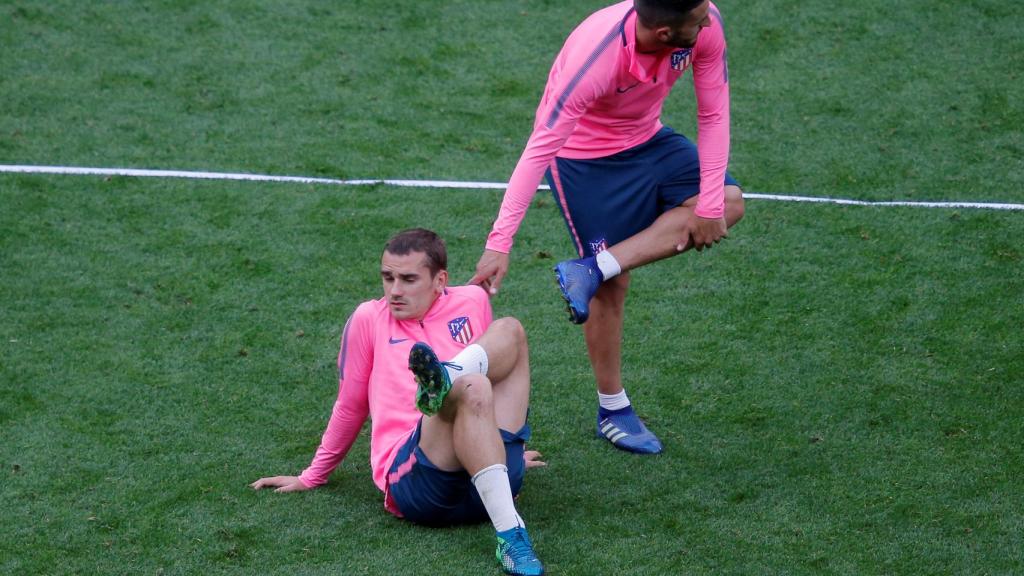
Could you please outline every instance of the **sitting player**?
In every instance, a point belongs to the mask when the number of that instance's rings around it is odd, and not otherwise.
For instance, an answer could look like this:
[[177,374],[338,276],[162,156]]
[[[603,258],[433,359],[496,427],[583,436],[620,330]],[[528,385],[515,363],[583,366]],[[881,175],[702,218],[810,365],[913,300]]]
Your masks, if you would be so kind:
[[[277,492],[307,490],[323,484],[345,457],[368,415],[371,419],[370,460],[375,484],[384,492],[386,509],[395,515],[425,525],[442,526],[490,519],[497,533],[496,556],[507,574],[536,575],[544,573],[513,500],[521,487],[526,467],[543,466],[537,452],[524,450],[531,431],[526,421],[530,384],[527,342],[521,324],[511,317],[493,321],[488,295],[477,286],[447,287],[447,254],[442,240],[430,230],[414,229],[398,233],[386,244],[380,263],[385,298],[361,303],[345,325],[339,357],[339,391],[329,423],[310,466],[299,476],[264,477],[251,484],[252,488],[276,487]],[[452,360],[440,362],[437,354]]]

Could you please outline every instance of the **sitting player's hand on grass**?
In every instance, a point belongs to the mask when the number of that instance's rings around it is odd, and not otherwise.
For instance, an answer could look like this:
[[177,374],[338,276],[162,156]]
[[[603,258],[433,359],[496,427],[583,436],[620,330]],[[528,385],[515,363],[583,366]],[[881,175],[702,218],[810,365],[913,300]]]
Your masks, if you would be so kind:
[[497,294],[503,279],[507,272],[509,265],[509,255],[505,253],[499,252],[492,250],[485,250],[478,262],[474,276],[469,280],[468,284],[478,284],[491,295]]
[[526,468],[542,467],[547,465],[547,463],[539,459],[543,456],[539,451],[531,450],[526,450],[524,453],[524,457]]
[[256,490],[271,487],[276,488],[274,492],[287,492],[309,490],[311,488],[302,483],[298,476],[276,476],[262,478],[249,485]]

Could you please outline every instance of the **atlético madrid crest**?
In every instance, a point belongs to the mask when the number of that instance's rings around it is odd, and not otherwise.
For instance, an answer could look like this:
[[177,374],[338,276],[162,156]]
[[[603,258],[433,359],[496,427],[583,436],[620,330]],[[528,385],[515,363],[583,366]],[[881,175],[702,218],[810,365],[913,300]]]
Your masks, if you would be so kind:
[[684,71],[689,67],[691,60],[691,55],[692,49],[687,48],[675,51],[671,55],[671,68],[678,71]]
[[473,332],[469,318],[465,316],[454,319],[448,322],[448,327],[453,340],[467,346],[473,338]]

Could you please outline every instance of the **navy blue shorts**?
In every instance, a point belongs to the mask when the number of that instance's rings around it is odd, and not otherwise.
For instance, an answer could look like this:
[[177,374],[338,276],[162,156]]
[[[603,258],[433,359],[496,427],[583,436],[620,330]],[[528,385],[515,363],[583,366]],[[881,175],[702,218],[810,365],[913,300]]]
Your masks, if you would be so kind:
[[[685,137],[664,126],[656,135],[646,142],[608,157],[580,160],[556,158],[554,168],[547,171],[546,176],[556,203],[560,208],[571,237],[580,256],[591,256],[646,229],[664,212],[681,204],[689,198],[698,194],[700,185],[700,167],[696,145]],[[725,178],[726,185],[739,185],[727,171]]]
[[[415,431],[400,449],[389,470],[387,477],[387,501],[394,504],[401,516],[415,523],[433,526],[445,526],[486,521],[489,516],[466,470],[448,471],[439,469],[428,459],[419,446],[421,429],[419,423]],[[526,424],[516,433],[499,430],[505,447],[507,468],[513,496],[520,491],[525,471],[524,450],[531,433],[530,424]]]

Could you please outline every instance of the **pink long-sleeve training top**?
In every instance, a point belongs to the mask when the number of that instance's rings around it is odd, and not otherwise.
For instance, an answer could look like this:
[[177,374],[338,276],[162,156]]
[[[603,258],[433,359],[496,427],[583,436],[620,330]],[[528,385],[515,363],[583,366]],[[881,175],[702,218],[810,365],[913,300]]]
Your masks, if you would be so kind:
[[722,18],[715,4],[710,4],[711,25],[701,30],[693,49],[667,49],[651,55],[636,52],[636,17],[632,0],[628,0],[593,13],[571,33],[553,64],[535,119],[534,129],[512,175],[498,215],[485,245],[488,249],[508,253],[512,248],[513,238],[546,171],[557,156],[572,159],[588,159],[609,156],[646,142],[662,128],[660,118],[663,102],[674,85],[687,69],[692,69],[698,116],[698,151],[701,179],[696,215],[716,219],[724,215],[724,180],[730,146],[728,71]]
[[386,491],[386,474],[399,448],[415,429],[421,416],[415,405],[416,382],[407,364],[410,350],[417,340],[429,344],[440,359],[450,359],[484,333],[492,320],[492,311],[487,293],[478,286],[448,287],[432,305],[422,320],[399,320],[393,317],[385,298],[362,303],[351,315],[343,332],[338,360],[339,372],[338,396],[320,445],[310,465],[299,477],[308,488],[324,484],[333,470],[342,462],[358,435],[366,417],[371,418],[370,459],[373,481],[380,490]]

